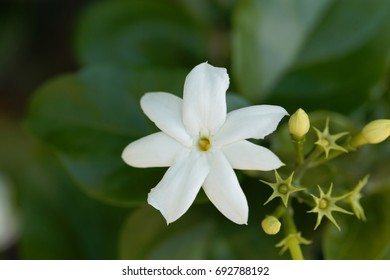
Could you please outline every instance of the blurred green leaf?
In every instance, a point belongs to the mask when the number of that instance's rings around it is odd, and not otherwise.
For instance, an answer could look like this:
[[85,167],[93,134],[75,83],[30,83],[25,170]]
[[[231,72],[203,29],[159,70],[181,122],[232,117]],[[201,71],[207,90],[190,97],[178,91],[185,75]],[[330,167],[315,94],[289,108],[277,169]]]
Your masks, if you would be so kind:
[[[130,215],[123,229],[120,244],[120,258],[125,259],[203,259],[207,258],[211,236],[214,235],[215,228],[210,218],[205,219],[200,215],[199,211],[191,211],[185,215],[187,217],[167,226],[163,217],[158,212],[150,206],[138,210],[134,214]],[[142,231],[138,230],[140,224],[143,224]]]
[[36,141],[20,127],[19,123],[2,117],[0,121],[0,171],[6,175],[13,190],[17,213],[20,218],[21,228],[19,235],[17,257],[21,259],[117,259],[117,238],[119,229],[128,210],[107,206],[89,198],[74,185],[61,166],[47,147]]
[[390,260],[390,245],[389,245],[387,253],[384,255],[383,259],[386,260]]
[[140,97],[147,91],[165,91],[175,93],[181,92],[185,74],[182,70],[117,68],[104,66],[85,69],[76,74],[59,77],[48,82],[38,89],[31,103],[27,123],[33,132],[55,148],[62,162],[70,174],[75,180],[86,192],[94,197],[119,205],[130,206],[140,203],[145,203],[147,194],[162,176],[163,169],[138,169],[127,166],[121,158],[122,150],[132,141],[153,132],[151,123],[142,112],[139,103]]
[[388,208],[390,204],[390,188],[384,189],[363,197],[362,201],[362,205],[366,213],[367,221],[365,222],[352,217],[341,215],[336,218],[342,230],[339,231],[329,224],[324,234],[323,245],[324,254],[326,259],[380,259],[384,257],[390,245],[390,212]]
[[240,91],[253,101],[263,101],[268,98],[267,102],[277,103],[284,106],[288,109],[302,107],[313,109],[329,109],[344,112],[349,111],[361,104],[371,90],[384,79],[387,66],[387,57],[390,47],[390,2],[385,0],[336,1],[332,0],[311,1],[305,0],[288,1],[284,0],[269,1],[263,0],[244,0],[238,6],[234,17],[233,48],[233,69]]
[[[250,206],[250,217],[247,225],[236,225],[226,218],[210,203],[192,205],[188,212],[172,224],[167,225],[164,219],[158,211],[150,206],[146,206],[132,213],[129,217],[123,228],[119,244],[120,258],[125,259],[272,259],[289,258],[288,254],[280,255],[274,245],[284,237],[282,233],[275,236],[268,236],[262,230],[260,224],[265,215],[270,213],[276,204],[271,203],[264,208],[261,202],[265,202],[268,190],[262,187],[258,180],[246,179],[246,182],[241,182],[241,186],[246,186],[245,190]],[[142,230],[139,229],[142,223]]]
[[155,0],[123,0],[121,1],[100,1],[89,8],[81,17],[75,40],[76,53],[82,65],[101,63],[112,63],[132,65],[163,65],[167,66],[182,65],[192,66],[208,59],[207,54],[206,34],[185,9],[179,5],[172,2]]
[[254,0],[246,0],[240,2],[234,15],[233,46],[233,62],[234,70],[244,94],[252,99],[259,100],[260,94],[263,100],[265,95],[271,89],[280,77],[294,62],[306,34],[328,4],[330,0],[312,1],[288,1],[278,0],[274,1]]
[[119,231],[127,210],[104,205],[85,196],[69,179],[63,171],[58,162],[46,159],[34,163],[39,166],[34,170],[51,175],[41,175],[43,180],[32,180],[28,177],[24,178],[21,200],[23,219],[24,220],[20,254],[22,259],[117,259],[117,239]]
[[232,93],[228,92],[226,96],[227,110],[228,112],[239,109],[245,107],[246,107],[251,105],[250,102],[241,96],[234,93]]

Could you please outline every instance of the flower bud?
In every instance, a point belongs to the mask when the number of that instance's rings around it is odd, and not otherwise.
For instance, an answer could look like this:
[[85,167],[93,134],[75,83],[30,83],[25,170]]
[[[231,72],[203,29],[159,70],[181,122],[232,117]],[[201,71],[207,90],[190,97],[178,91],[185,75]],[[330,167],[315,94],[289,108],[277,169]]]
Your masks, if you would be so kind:
[[390,120],[388,119],[378,119],[380,120],[375,120],[369,123],[365,126],[364,127],[361,132],[362,136],[367,140],[367,143],[372,144],[376,144],[382,142],[387,139],[390,135]]
[[272,216],[268,216],[262,221],[261,225],[265,233],[269,235],[274,235],[278,233],[280,231],[281,223],[276,217]]
[[288,123],[289,127],[289,130],[291,134],[295,140],[302,140],[309,130],[310,126],[310,123],[309,118],[307,114],[303,109],[299,108],[290,118]]

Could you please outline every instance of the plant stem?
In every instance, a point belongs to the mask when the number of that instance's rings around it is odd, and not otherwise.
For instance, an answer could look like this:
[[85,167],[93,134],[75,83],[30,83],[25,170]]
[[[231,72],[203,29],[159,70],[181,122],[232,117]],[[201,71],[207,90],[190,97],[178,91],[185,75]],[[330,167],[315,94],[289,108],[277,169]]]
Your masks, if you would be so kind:
[[[285,213],[283,217],[284,219],[284,223],[286,231],[286,237],[289,237],[290,235],[294,236],[298,234],[293,218],[293,211],[291,207],[289,207]],[[292,237],[287,239],[288,246],[291,256],[293,260],[303,260],[304,258],[301,249],[299,240],[295,237]]]
[[290,238],[288,241],[288,245],[291,256],[293,260],[304,260],[304,258],[301,249],[300,244],[297,238]]
[[[346,153],[347,152],[342,151],[337,150],[332,152],[331,152],[327,158],[324,158],[314,162],[312,164],[313,167],[320,165],[337,157]],[[343,146],[347,151],[348,152],[355,151],[355,149],[353,147],[346,145]]]
[[286,213],[286,209],[283,205],[279,205],[276,209],[272,215],[273,216],[278,219],[280,218]]
[[304,156],[303,145],[305,141],[305,139],[301,139],[303,140],[293,140],[294,145],[296,152],[296,158],[297,166],[299,166],[303,163],[304,159]]
[[311,167],[312,167],[313,162],[323,153],[323,150],[321,148],[317,147],[312,150],[303,162],[303,163],[296,168],[295,171],[294,175],[296,183],[299,184],[305,172]]

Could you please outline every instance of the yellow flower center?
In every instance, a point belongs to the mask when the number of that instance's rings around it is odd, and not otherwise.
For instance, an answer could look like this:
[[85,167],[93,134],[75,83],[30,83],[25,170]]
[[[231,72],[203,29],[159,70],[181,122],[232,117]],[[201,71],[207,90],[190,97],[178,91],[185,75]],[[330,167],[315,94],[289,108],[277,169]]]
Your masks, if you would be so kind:
[[278,188],[279,193],[283,194],[287,194],[289,191],[289,187],[285,184],[281,184]]
[[318,208],[319,207],[321,209],[326,209],[328,206],[328,200],[326,199],[321,199],[319,202]]
[[204,136],[199,139],[198,144],[199,150],[204,152],[208,151],[211,147],[211,143],[209,138]]
[[321,146],[326,147],[330,145],[330,143],[328,139],[322,138],[324,139],[321,139],[318,141]]

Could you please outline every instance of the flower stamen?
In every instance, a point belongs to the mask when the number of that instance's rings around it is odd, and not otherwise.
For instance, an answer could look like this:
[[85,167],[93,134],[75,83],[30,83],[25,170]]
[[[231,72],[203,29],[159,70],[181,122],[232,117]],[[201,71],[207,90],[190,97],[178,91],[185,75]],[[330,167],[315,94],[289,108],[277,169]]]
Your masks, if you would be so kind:
[[201,137],[198,142],[198,144],[199,150],[204,152],[208,151],[211,147],[211,143],[209,138],[207,137]]
[[284,184],[281,184],[278,188],[279,192],[282,194],[287,194],[289,192],[289,188],[288,185]]
[[327,208],[329,203],[328,202],[327,200],[323,198],[323,199],[320,200],[319,203],[318,207],[321,209],[325,209]]

